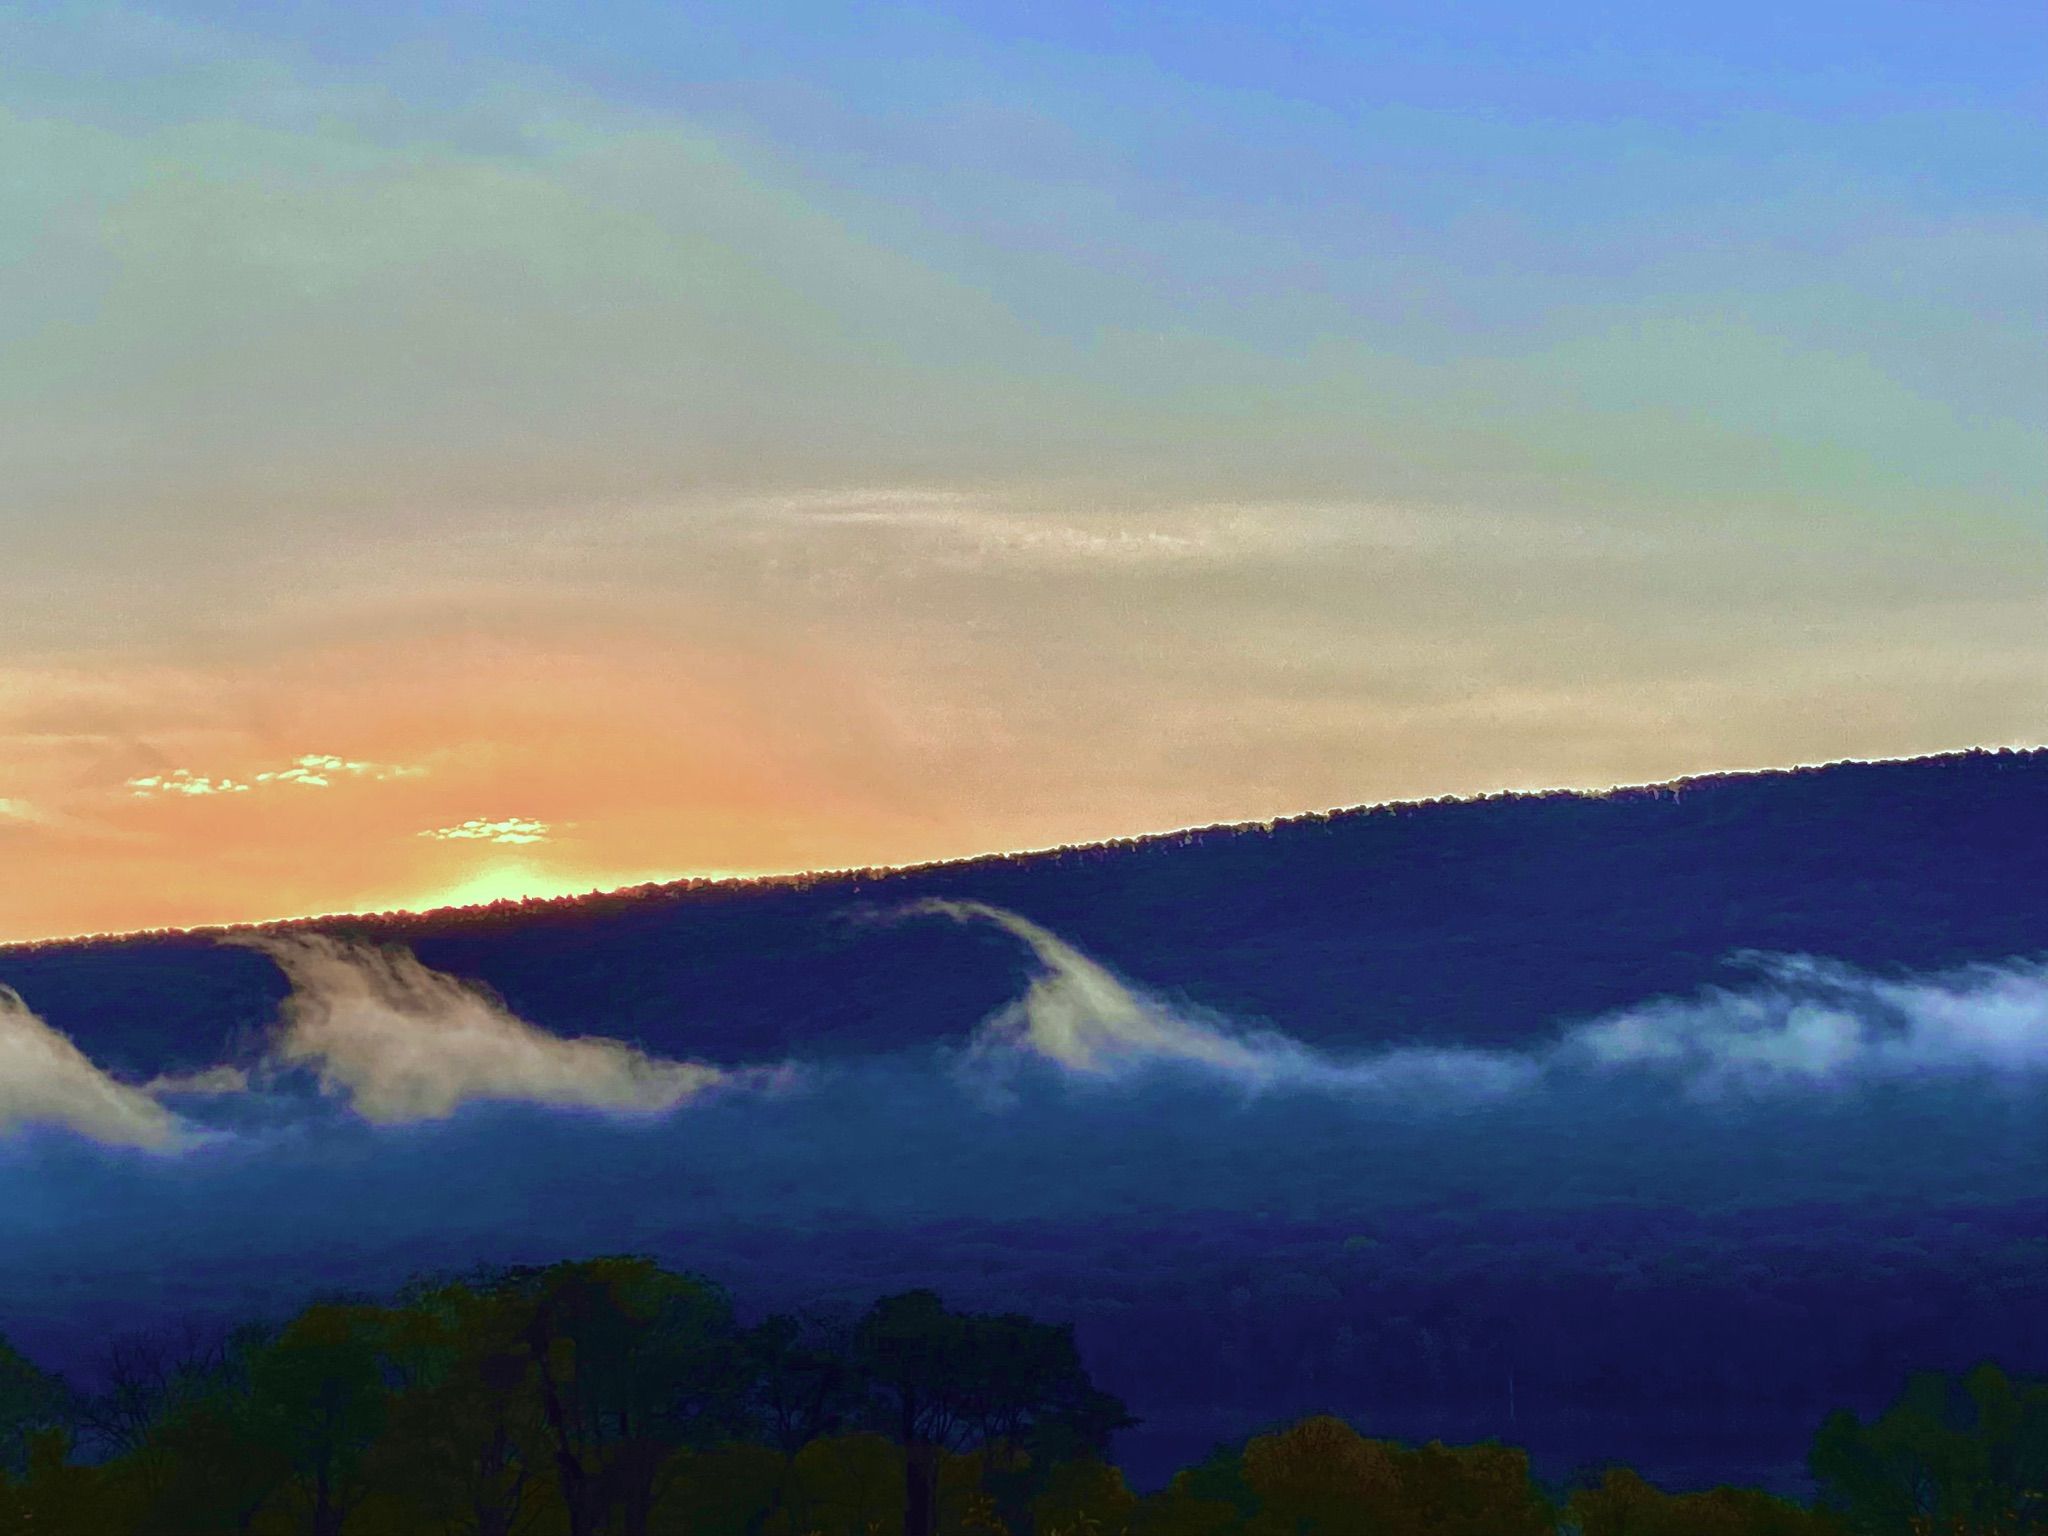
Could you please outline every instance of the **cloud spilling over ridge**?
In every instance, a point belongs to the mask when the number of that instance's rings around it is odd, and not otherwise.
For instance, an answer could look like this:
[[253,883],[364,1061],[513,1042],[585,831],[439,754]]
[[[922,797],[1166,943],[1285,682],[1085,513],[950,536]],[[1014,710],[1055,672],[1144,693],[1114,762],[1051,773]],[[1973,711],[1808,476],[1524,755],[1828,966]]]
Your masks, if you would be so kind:
[[623,1042],[599,1037],[560,1038],[519,1019],[481,988],[428,968],[404,948],[373,948],[318,934],[254,935],[231,940],[270,955],[293,984],[269,1058],[279,1065],[312,1067],[326,1092],[346,1095],[359,1115],[378,1124],[445,1118],[466,1101],[515,1101],[645,1115],[670,1109],[728,1077],[713,1066],[655,1058]]
[[1257,1075],[1265,1064],[1260,1051],[1245,1042],[1191,1022],[1134,991],[1098,964],[1047,930],[1014,913],[979,902],[934,900],[912,905],[909,913],[945,916],[961,922],[985,921],[1013,935],[1028,946],[1041,966],[1023,996],[988,1023],[987,1038],[1028,1049],[1074,1071],[1101,1075],[1140,1059],[1170,1059],[1202,1064],[1232,1075]]
[[1176,1063],[1204,1070],[1247,1087],[1316,1087],[1361,1092],[1433,1089],[1491,1096],[1513,1090],[1535,1076],[1535,1064],[1510,1054],[1460,1049],[1397,1048],[1350,1060],[1336,1058],[1276,1032],[1239,1032],[1220,1022],[1202,1021],[1134,988],[1048,930],[1012,912],[980,902],[933,900],[910,905],[905,914],[943,916],[959,922],[988,922],[1024,942],[1040,965],[1023,995],[987,1022],[975,1043],[981,1052],[1019,1051],[1044,1058],[1072,1072],[1093,1077],[1110,1077],[1150,1064]]
[[984,1024],[976,1049],[1036,1056],[1081,1076],[1104,1078],[1149,1064],[1187,1064],[1251,1088],[1288,1088],[1455,1099],[1492,1098],[1557,1080],[1621,1073],[1663,1077],[1697,1097],[1843,1085],[1853,1082],[1976,1072],[2048,1075],[2048,961],[2021,960],[1895,980],[1813,957],[1745,954],[1735,960],[1762,981],[1744,990],[1712,988],[1694,997],[1657,999],[1578,1024],[1519,1049],[1385,1047],[1350,1053],[1322,1050],[1278,1033],[1238,1031],[1225,1022],[1200,1019],[1128,984],[1051,932],[1014,913],[980,902],[933,900],[904,911],[992,924],[1024,942],[1039,965],[1024,994]]
[[143,1090],[122,1083],[104,1073],[69,1040],[32,1013],[17,993],[0,985],[0,1133],[28,1126],[57,1126],[104,1144],[162,1151],[175,1147],[182,1137],[179,1121]]
[[1741,991],[1716,989],[1693,999],[1659,999],[1570,1029],[1554,1053],[1555,1063],[1656,1071],[1681,1076],[1697,1092],[1713,1096],[1734,1091],[1976,1071],[2015,1074],[2048,1073],[2048,962],[2022,959],[1903,979],[1881,977],[1838,963],[1802,956],[1745,955],[1737,960],[1763,978],[1762,985]]

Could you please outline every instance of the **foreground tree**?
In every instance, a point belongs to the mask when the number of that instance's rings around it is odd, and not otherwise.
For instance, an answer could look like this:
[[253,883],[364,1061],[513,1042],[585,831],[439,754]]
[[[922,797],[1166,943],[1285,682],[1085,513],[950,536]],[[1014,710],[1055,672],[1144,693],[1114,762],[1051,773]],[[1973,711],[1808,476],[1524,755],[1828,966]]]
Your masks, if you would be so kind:
[[521,1297],[508,1289],[457,1284],[420,1291],[393,1317],[387,1340],[398,1389],[377,1458],[375,1482],[382,1488],[403,1490],[405,1501],[440,1529],[466,1536],[509,1536],[525,1527],[552,1493],[550,1445],[525,1332],[527,1313]]
[[1525,1453],[1492,1443],[1452,1448],[1435,1441],[1418,1449],[1364,1438],[1340,1419],[1319,1416],[1249,1442],[1242,1457],[1243,1479],[1259,1502],[1247,1528],[1256,1536],[1551,1536],[1555,1516],[1531,1480]]
[[745,1395],[744,1354],[726,1293],[702,1278],[669,1273],[645,1258],[626,1257],[567,1264],[508,1277],[505,1288],[524,1305],[521,1333],[569,1536],[597,1536],[609,1526],[621,1536],[646,1536],[667,1465],[684,1448],[716,1439],[740,1417]]
[[1934,1372],[1914,1375],[1893,1405],[1868,1426],[1846,1411],[1831,1415],[1817,1434],[1808,1460],[1827,1507],[1840,1513],[1856,1533],[1899,1532],[1930,1536],[2035,1536],[2048,1531],[2048,1380],[2013,1380],[1995,1366],[1985,1363],[1958,1380]]
[[138,1530],[146,1536],[167,1536],[202,1530],[241,1536],[249,1532],[292,1473],[288,1456],[278,1442],[270,1410],[256,1400],[251,1387],[254,1363],[271,1340],[261,1330],[245,1329],[232,1338],[216,1367],[166,1406],[131,1459],[139,1466],[149,1495]]
[[71,1407],[71,1396],[62,1383],[37,1368],[0,1337],[0,1472],[21,1473],[26,1467],[30,1443],[39,1434],[65,1424]]
[[1723,1487],[1699,1493],[1667,1494],[1625,1467],[1608,1469],[1599,1487],[1575,1491],[1566,1506],[1567,1525],[1583,1536],[1838,1536],[1845,1528],[1828,1512],[1811,1510],[1756,1490]]
[[1037,1460],[1040,1464],[1107,1451],[1112,1432],[1133,1423],[1119,1400],[1096,1388],[1079,1361],[1070,1330],[1011,1315],[956,1314],[928,1289],[883,1298],[863,1317],[855,1336],[855,1362],[869,1387],[876,1427],[893,1440],[904,1457],[903,1536],[936,1536],[939,1472],[944,1454],[980,1453],[984,1476],[997,1484],[993,1516],[1006,1526],[1020,1523],[1013,1511],[1038,1491],[1016,1475]]
[[248,1421],[257,1451],[285,1470],[276,1497],[307,1536],[339,1536],[369,1490],[370,1452],[384,1431],[392,1402],[388,1374],[389,1314],[380,1308],[356,1305],[316,1305],[298,1316],[251,1363],[249,1374],[250,1411]]
[[38,1432],[29,1442],[23,1474],[18,1478],[0,1472],[0,1531],[10,1536],[120,1536],[143,1529],[149,1497],[129,1465],[82,1465],[72,1460],[69,1431],[58,1428]]
[[841,1431],[860,1413],[865,1389],[855,1362],[853,1323],[815,1314],[775,1314],[747,1333],[745,1340],[750,1381],[750,1416],[758,1429],[787,1455],[794,1456],[812,1441]]

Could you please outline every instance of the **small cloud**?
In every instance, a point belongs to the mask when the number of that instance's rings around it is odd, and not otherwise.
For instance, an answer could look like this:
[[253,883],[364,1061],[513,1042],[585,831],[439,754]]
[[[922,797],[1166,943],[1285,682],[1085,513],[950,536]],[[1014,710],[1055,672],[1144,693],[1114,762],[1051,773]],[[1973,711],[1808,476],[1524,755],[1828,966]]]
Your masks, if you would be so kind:
[[534,844],[547,840],[552,830],[551,824],[529,818],[513,817],[496,820],[474,818],[456,825],[423,831],[418,836],[442,841],[480,841],[508,845]]

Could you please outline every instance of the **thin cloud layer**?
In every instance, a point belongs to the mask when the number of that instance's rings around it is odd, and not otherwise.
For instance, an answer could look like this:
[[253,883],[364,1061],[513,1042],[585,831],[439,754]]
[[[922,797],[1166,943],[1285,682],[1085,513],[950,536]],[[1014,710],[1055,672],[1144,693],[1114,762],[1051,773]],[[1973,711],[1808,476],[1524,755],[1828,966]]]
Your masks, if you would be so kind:
[[1986,1071],[2009,1075],[2048,1072],[2048,962],[2016,960],[1929,976],[1891,980],[1810,956],[1742,956],[1742,960],[1765,977],[1765,985],[1745,991],[1719,990],[1691,1000],[1658,1000],[1571,1029],[1556,1054],[1559,1064],[1653,1071],[1682,1077],[1695,1092],[1711,1097],[1741,1091]]
[[0,985],[0,1135],[30,1126],[60,1127],[103,1144],[159,1151],[172,1149],[180,1139],[180,1122],[145,1091],[119,1082],[98,1068],[68,1039],[31,1012],[18,994]]
[[355,1111],[374,1123],[398,1123],[444,1118],[471,1100],[514,1101],[648,1115],[673,1108],[725,1078],[717,1068],[653,1057],[619,1041],[597,1037],[561,1038],[538,1029],[471,984],[427,968],[405,949],[367,947],[319,934],[263,935],[231,940],[268,954],[293,984],[268,1058],[279,1066],[312,1068],[325,1092],[347,1096]]
[[[1155,1068],[1191,1071],[1252,1092],[1306,1092],[1425,1109],[1453,1109],[1628,1076],[1695,1099],[1830,1092],[1862,1083],[1994,1077],[2038,1081],[2048,1075],[2048,960],[2016,960],[1924,976],[1883,977],[1812,957],[1740,956],[1753,984],[1648,1001],[1506,1049],[1389,1047],[1348,1052],[1318,1048],[1272,1031],[1246,1030],[1135,987],[1049,930],[1011,911],[976,901],[923,901],[901,912],[995,927],[1025,945],[1035,965],[1023,993],[973,1032],[967,1062],[996,1072],[1035,1060],[1077,1079],[1114,1084]],[[266,1053],[253,1070],[226,1064],[129,1085],[113,1078],[0,986],[0,1134],[35,1126],[59,1127],[102,1144],[165,1151],[191,1144],[195,1131],[159,1100],[238,1095],[284,1071],[310,1069],[324,1091],[379,1125],[442,1119],[470,1101],[524,1102],[647,1117],[672,1109],[719,1085],[786,1082],[790,1068],[736,1070],[659,1057],[612,1038],[555,1036],[515,1016],[483,988],[428,968],[406,949],[371,947],[316,933],[230,939],[271,956],[293,985]]]
[[1619,1073],[1645,1074],[1674,1082],[1694,1098],[1837,1087],[1859,1082],[1986,1072],[2009,1076],[2048,1073],[2048,961],[2018,960],[1929,976],[1889,979],[1809,956],[1738,956],[1764,983],[1747,989],[1714,989],[1691,999],[1659,999],[1579,1024],[1521,1050],[1394,1047],[1353,1054],[1318,1050],[1289,1037],[1198,1019],[1124,982],[1046,929],[1004,909],[972,901],[928,901],[906,911],[994,925],[1025,943],[1040,966],[1022,995],[985,1023],[975,1041],[977,1053],[1036,1056],[1078,1076],[1102,1079],[1160,1063],[1192,1066],[1252,1089],[1279,1088],[1461,1100],[1496,1098],[1553,1081]]

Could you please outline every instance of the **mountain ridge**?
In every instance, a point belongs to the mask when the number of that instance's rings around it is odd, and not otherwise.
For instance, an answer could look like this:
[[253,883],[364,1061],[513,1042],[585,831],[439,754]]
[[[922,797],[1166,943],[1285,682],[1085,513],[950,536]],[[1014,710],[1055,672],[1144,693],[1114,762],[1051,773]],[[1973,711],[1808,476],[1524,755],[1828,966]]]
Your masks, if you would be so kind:
[[843,866],[754,875],[686,876],[581,892],[416,908],[356,909],[274,918],[71,934],[0,942],[0,958],[12,953],[118,945],[130,941],[282,931],[371,922],[428,924],[473,913],[571,909],[622,899],[655,899],[683,892],[776,889],[885,878],[1164,844],[1234,834],[1272,833],[1299,825],[1385,814],[1404,814],[1432,808],[1564,800],[1608,800],[1669,795],[1675,800],[1686,790],[1855,769],[1946,764],[1982,758],[2048,758],[2048,747],[1976,747],[1931,753],[1709,771],[1662,780],[1625,783],[1603,787],[1559,786],[1364,802],[1258,818],[1168,828],[1080,842],[984,852],[896,865]]
[[143,1074],[208,1065],[272,1020],[284,987],[264,957],[217,941],[241,930],[318,930],[368,942],[409,944],[426,964],[486,984],[524,1017],[557,1033],[609,1035],[716,1061],[770,1060],[815,1049],[866,1053],[962,1034],[1015,995],[1031,972],[1021,947],[1003,934],[896,915],[932,898],[985,902],[1020,913],[1173,1004],[1317,1043],[1507,1043],[1634,1002],[1726,984],[1728,957],[1744,950],[1807,954],[1883,971],[1935,971],[2048,949],[2048,897],[2036,870],[2048,837],[2048,750],[1982,749],[1913,759],[1694,776],[1660,785],[1405,802],[897,869],[836,871],[746,882],[686,881],[601,894],[415,913],[377,913],[0,949],[0,979],[100,1059]]

